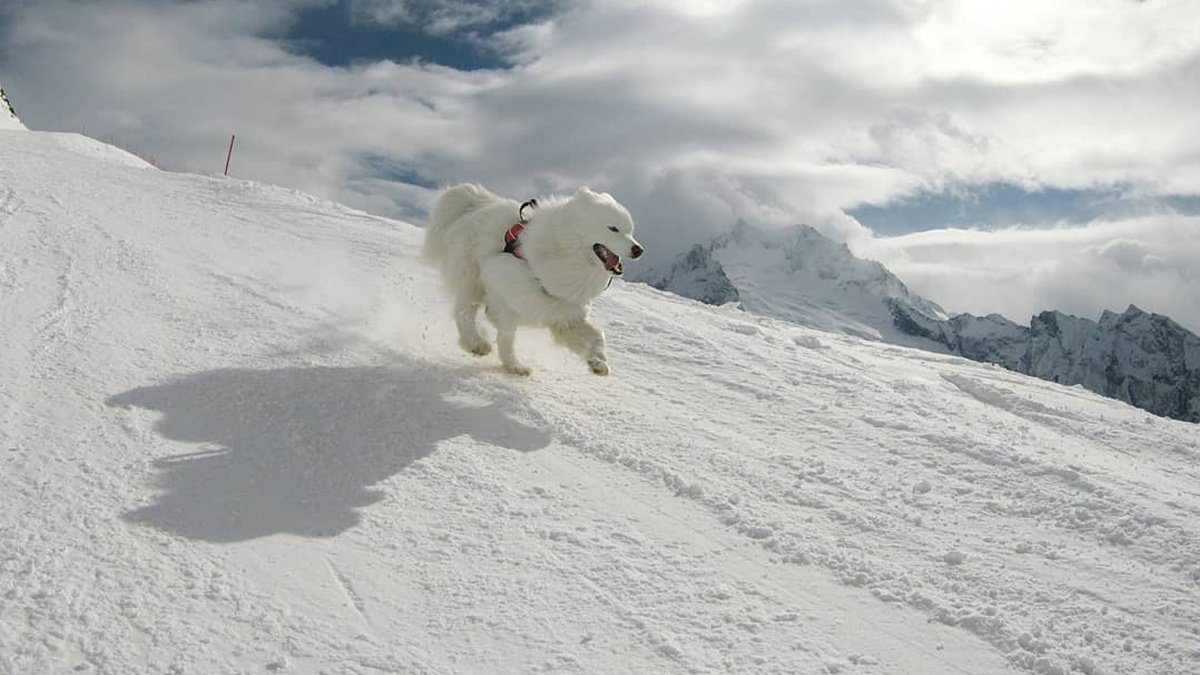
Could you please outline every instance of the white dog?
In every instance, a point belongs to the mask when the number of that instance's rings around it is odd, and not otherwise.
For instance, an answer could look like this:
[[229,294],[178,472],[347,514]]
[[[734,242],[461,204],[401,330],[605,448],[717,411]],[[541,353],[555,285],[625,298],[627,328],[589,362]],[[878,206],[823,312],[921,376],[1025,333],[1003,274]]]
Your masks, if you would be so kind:
[[462,348],[474,354],[487,355],[492,346],[481,333],[477,321],[480,305],[496,328],[499,359],[509,372],[528,376],[532,371],[514,355],[514,335],[518,325],[543,325],[549,327],[556,340],[584,358],[594,374],[608,375],[603,332],[588,320],[590,304],[623,271],[620,256],[641,257],[644,248],[633,238],[634,223],[628,211],[608,194],[598,194],[584,187],[569,198],[552,198],[538,205],[502,198],[477,185],[465,184],[445,189],[435,205],[425,236],[425,257],[439,266],[456,297],[454,312]]

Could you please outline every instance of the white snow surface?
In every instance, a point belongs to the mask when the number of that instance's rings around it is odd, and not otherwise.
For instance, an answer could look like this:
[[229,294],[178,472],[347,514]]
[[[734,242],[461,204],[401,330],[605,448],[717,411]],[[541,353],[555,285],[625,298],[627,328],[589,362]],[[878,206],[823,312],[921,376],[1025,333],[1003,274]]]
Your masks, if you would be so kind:
[[377,672],[1196,673],[1200,660],[1200,438],[1194,425],[1155,417],[1115,401],[966,360],[808,329],[619,282],[596,303],[595,318],[607,328],[612,377],[599,378],[537,330],[520,333],[534,376],[522,380],[458,351],[448,305],[434,272],[418,263],[422,231],[286,189],[243,181],[149,171],[118,151],[80,137],[0,131],[0,606],[0,673]]

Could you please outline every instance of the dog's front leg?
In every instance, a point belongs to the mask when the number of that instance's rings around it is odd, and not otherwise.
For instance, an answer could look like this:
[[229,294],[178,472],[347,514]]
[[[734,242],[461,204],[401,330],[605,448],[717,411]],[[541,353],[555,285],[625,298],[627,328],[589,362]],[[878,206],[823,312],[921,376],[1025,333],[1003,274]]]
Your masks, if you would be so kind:
[[553,324],[551,330],[555,338],[562,344],[585,359],[592,372],[598,375],[608,375],[610,371],[605,357],[605,339],[602,331],[585,318],[580,318],[565,323]]
[[515,355],[514,345],[516,328],[518,324],[516,318],[507,308],[495,306],[489,303],[486,310],[488,317],[497,329],[497,345],[499,358],[507,371],[511,373],[523,376],[527,376],[532,373],[532,369],[520,362]]

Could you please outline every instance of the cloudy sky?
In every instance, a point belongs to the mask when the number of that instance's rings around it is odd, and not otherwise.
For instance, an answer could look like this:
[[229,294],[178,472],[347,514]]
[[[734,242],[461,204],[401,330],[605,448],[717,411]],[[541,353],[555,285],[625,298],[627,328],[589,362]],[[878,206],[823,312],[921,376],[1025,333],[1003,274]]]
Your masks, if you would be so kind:
[[1191,0],[1076,0],[989,2],[962,0],[507,0],[479,3],[456,0],[191,0],[0,0],[0,78],[23,120],[33,129],[78,131],[128,148],[173,171],[221,172],[230,133],[239,136],[231,173],[321,194],[375,212],[421,222],[438,185],[473,179],[517,198],[589,185],[612,192],[633,211],[651,265],[742,220],[768,227],[806,222],[885,263],[916,290],[954,311],[1001,312],[1019,321],[1048,306],[1086,316],[1135,303],[1200,331],[1200,6]]

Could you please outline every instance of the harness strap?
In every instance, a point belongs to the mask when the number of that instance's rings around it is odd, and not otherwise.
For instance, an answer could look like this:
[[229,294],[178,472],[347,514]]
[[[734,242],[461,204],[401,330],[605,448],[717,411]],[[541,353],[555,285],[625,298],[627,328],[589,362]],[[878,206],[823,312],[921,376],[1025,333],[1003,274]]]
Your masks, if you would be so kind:
[[526,208],[537,208],[538,204],[536,199],[530,199],[520,205],[518,211],[519,221],[505,232],[504,237],[505,246],[504,252],[514,255],[518,259],[524,260],[522,246],[519,240],[519,236],[525,228],[528,218],[525,214]]
[[524,260],[523,248],[519,240],[519,236],[525,227],[523,222],[518,222],[511,227],[505,232],[504,237],[505,246],[504,252],[514,255],[518,259]]

